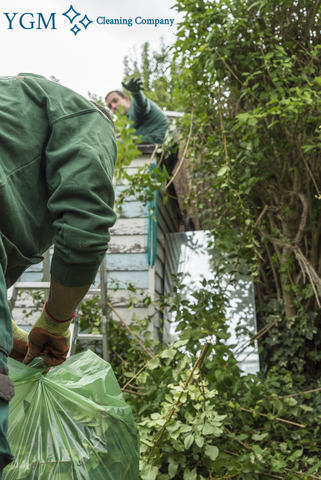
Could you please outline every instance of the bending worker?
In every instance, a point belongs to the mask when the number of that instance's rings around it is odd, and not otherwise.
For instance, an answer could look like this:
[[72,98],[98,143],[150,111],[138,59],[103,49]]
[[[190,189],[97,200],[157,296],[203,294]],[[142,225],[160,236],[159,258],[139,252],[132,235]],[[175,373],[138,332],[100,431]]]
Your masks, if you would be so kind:
[[[78,94],[41,76],[30,74],[21,74],[16,77],[0,77],[0,203],[1,207],[0,226],[0,472],[13,458],[6,438],[8,411],[8,402],[13,395],[13,386],[7,374],[7,357],[12,350],[12,356],[21,356],[27,364],[35,357],[42,353],[48,366],[57,365],[65,361],[69,346],[69,326],[74,316],[74,311],[92,283],[107,248],[109,237],[109,228],[116,222],[113,210],[114,194],[112,185],[113,169],[116,157],[116,144],[112,122],[93,104]],[[54,253],[51,265],[51,284],[48,300],[27,339],[27,334],[11,322],[7,299],[6,288],[11,286],[27,267],[42,260],[41,255],[54,243]]]
[[108,93],[104,99],[109,109],[115,112],[121,108],[121,112],[127,115],[129,119],[133,121],[133,125],[136,130],[136,134],[141,136],[141,143],[162,144],[164,139],[165,133],[169,125],[169,121],[165,115],[159,107],[145,96],[142,91],[142,81],[139,79],[132,79],[126,84],[122,82],[122,86],[132,94],[131,99],[121,91],[115,90]]

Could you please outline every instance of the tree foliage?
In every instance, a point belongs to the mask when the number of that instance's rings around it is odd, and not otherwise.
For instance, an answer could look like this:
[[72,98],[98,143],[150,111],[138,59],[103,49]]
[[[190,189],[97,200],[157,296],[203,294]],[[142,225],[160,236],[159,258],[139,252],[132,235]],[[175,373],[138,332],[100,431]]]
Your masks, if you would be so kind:
[[176,79],[176,92],[185,110],[193,112],[193,131],[190,155],[194,160],[192,182],[194,195],[191,201],[199,211],[204,228],[212,229],[216,248],[225,251],[232,266],[244,266],[255,278],[259,326],[274,325],[262,343],[262,358],[266,368],[276,365],[302,375],[301,382],[311,382],[319,378],[321,353],[320,349],[321,241],[320,235],[321,187],[320,153],[321,141],[321,76],[320,65],[321,31],[320,1],[233,0],[201,1],[178,0],[177,7],[185,16],[178,33],[174,56],[180,63],[181,75]]
[[144,94],[162,108],[169,110],[176,110],[177,106],[173,92],[173,75],[177,73],[175,70],[175,63],[169,47],[165,45],[162,38],[158,50],[151,51],[150,43],[147,41],[142,44],[140,54],[134,51],[129,55],[124,58],[124,78],[127,79],[131,77],[139,76],[143,82]]

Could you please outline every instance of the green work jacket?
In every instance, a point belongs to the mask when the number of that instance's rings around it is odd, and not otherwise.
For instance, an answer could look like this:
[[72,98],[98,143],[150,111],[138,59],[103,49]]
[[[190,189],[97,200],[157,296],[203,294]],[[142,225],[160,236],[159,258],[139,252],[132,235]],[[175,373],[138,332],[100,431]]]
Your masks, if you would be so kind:
[[114,223],[116,218],[113,210],[114,194],[112,183],[113,169],[116,157],[116,145],[113,124],[92,103],[73,91],[38,75],[20,74],[15,77],[0,77],[0,259],[7,286],[12,285],[27,267],[42,260],[42,255],[49,246],[54,245],[54,253],[51,265],[51,275],[63,285],[72,287],[88,285],[92,283],[108,245],[110,228]]
[[141,136],[141,143],[162,144],[163,142],[166,131],[169,125],[169,121],[160,108],[153,102],[146,98],[146,96],[141,91],[136,94],[132,94],[130,105],[127,115],[129,119],[133,121],[133,125],[136,130],[136,134]]

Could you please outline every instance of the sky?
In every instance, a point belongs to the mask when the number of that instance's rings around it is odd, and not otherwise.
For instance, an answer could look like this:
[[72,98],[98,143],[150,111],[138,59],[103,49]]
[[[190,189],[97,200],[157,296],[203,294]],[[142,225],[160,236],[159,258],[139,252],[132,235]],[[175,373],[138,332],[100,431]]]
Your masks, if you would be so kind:
[[[173,7],[175,0],[41,0],[0,0],[0,43],[1,47],[0,76],[10,76],[25,72],[37,73],[49,77],[54,76],[64,85],[87,97],[90,92],[102,97],[110,90],[120,88],[123,74],[123,58],[133,53],[136,48],[137,53],[145,41],[150,42],[152,50],[158,50],[162,36],[166,45],[170,45],[174,42],[176,29],[181,18]],[[107,19],[118,19],[122,22],[132,20],[132,27],[124,23],[119,25],[105,23]],[[155,27],[155,20],[168,21]],[[152,19],[154,24],[143,24],[148,19]],[[71,28],[81,28],[75,35]],[[169,23],[173,20],[172,27]]]

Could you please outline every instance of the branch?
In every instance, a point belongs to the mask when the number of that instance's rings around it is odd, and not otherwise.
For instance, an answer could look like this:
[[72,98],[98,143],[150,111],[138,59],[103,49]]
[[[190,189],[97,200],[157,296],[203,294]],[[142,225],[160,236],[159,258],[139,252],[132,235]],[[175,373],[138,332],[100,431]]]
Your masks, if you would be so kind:
[[137,396],[147,396],[147,394],[145,393],[140,393],[132,390],[126,389],[123,388],[122,391],[127,393],[136,395]]
[[[281,396],[277,396],[276,398],[278,399],[282,399],[291,398],[297,396],[304,395],[321,391],[321,387],[317,388],[305,391],[295,393]],[[269,396],[266,398],[275,398],[275,396]]]
[[174,413],[180,405],[180,400],[184,392],[188,386],[194,374],[195,370],[201,366],[207,354],[209,348],[211,344],[208,341],[204,346],[202,351],[199,357],[196,361],[184,385],[183,389],[177,399],[174,406],[169,413],[164,424],[159,432],[155,435],[154,440],[153,446],[148,457],[148,461],[150,459],[153,453],[155,448],[160,441],[165,431],[166,427],[170,421]]
[[263,336],[272,328],[276,325],[280,318],[276,318],[273,322],[264,326],[261,330],[251,337],[249,341],[245,343],[245,344],[235,351],[233,353],[235,357],[239,356],[242,352],[256,340],[258,340]]
[[143,343],[137,336],[130,328],[127,324],[121,317],[110,302],[107,302],[108,307],[111,309],[123,325],[128,331],[137,341],[145,353],[151,357],[152,359],[155,358],[147,349]]
[[262,211],[257,219],[255,223],[255,227],[256,226],[260,223],[268,208],[268,207],[269,206],[265,205]]
[[190,141],[192,132],[193,122],[193,109],[191,115],[190,128],[188,138],[186,142],[183,154],[181,159],[180,159],[179,163],[175,169],[175,170],[171,178],[168,183],[167,182],[166,189],[167,189],[175,179],[181,168],[185,160],[186,155],[187,151]]
[[149,161],[150,165],[152,163],[155,156],[158,148],[159,146],[160,145],[156,144],[151,156],[150,160]]
[[318,274],[311,263],[309,261],[304,255],[301,250],[297,245],[293,245],[278,239],[265,232],[261,229],[259,229],[262,235],[266,237],[273,245],[277,245],[290,250],[294,253],[302,272],[304,281],[307,276],[310,281],[316,300],[318,307],[321,307],[320,299],[321,295],[321,280]]
[[297,195],[300,199],[302,203],[303,207],[303,211],[302,212],[299,226],[294,242],[295,245],[298,245],[302,239],[302,238],[307,220],[308,212],[308,204],[305,196],[301,193],[297,193]]
[[[276,417],[272,419],[274,420],[285,423],[290,424],[299,428],[306,428],[306,426],[301,424],[277,417]],[[258,416],[268,417],[268,415],[263,413],[254,411],[255,410],[246,409],[242,407],[239,407],[240,410],[250,413],[260,415]]]
[[311,170],[305,158],[305,157],[302,152],[301,149],[299,149],[301,157],[308,172],[308,173],[310,176],[316,190],[318,198],[319,196],[320,198],[321,193],[319,189],[315,179]]

